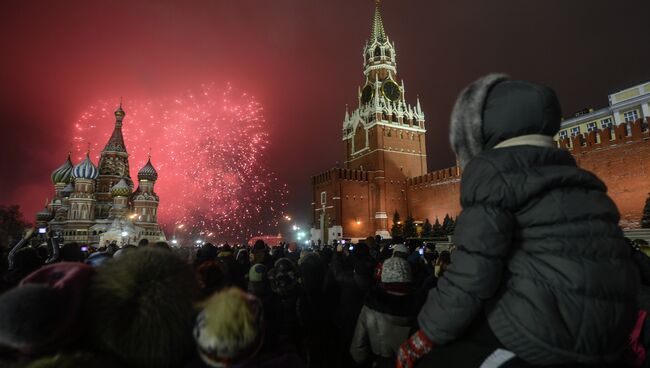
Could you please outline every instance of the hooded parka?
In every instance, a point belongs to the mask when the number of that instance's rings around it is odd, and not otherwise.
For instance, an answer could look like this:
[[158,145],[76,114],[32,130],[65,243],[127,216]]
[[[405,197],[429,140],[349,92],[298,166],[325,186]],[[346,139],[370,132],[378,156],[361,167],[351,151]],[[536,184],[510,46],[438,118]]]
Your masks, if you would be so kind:
[[554,92],[549,88],[525,82],[509,80],[504,75],[490,75],[475,82],[462,92],[452,114],[450,138],[462,169],[461,192],[462,211],[457,220],[454,241],[457,247],[452,256],[452,263],[431,293],[418,318],[422,331],[436,344],[446,344],[460,337],[470,324],[483,313],[496,337],[504,346],[529,363],[539,365],[616,361],[625,345],[636,316],[635,303],[639,283],[638,274],[618,223],[619,214],[614,202],[607,196],[605,184],[593,174],[577,167],[574,159],[568,151],[557,148],[552,138],[560,128],[560,107]]

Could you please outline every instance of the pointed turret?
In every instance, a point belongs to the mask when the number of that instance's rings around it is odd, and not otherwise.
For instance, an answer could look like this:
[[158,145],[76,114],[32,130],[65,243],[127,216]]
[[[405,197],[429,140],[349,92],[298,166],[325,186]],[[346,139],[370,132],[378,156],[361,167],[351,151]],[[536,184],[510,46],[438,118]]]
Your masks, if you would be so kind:
[[103,150],[103,152],[127,152],[122,133],[122,124],[125,114],[121,102],[114,114],[116,119],[115,126],[112,134],[109,140]]

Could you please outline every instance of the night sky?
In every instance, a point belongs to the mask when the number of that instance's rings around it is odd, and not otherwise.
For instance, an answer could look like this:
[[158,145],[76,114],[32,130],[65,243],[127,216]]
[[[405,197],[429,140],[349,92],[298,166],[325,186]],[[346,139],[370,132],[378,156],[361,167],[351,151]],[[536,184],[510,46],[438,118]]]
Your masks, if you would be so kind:
[[[0,204],[20,204],[29,220],[53,192],[49,174],[64,161],[75,121],[94,101],[124,98],[128,117],[128,99],[158,99],[211,82],[217,86],[228,83],[253,95],[263,105],[270,145],[264,158],[269,169],[288,185],[287,211],[307,226],[311,199],[310,177],[343,161],[343,147],[340,136],[346,104],[357,107],[357,87],[363,83],[362,48],[370,33],[374,4],[369,0],[315,0],[71,1],[41,1],[3,0],[0,4],[0,42],[3,52],[0,64],[0,173]],[[405,80],[407,101],[414,103],[418,94],[426,119],[429,170],[451,166],[454,161],[447,138],[448,117],[455,98],[464,85],[487,72],[505,72],[516,78],[531,80],[553,87],[558,93],[566,117],[586,107],[605,107],[608,93],[650,80],[650,49],[648,45],[650,1],[563,0],[549,1],[494,0],[486,1],[384,0],[381,6],[385,29],[397,48],[398,77]],[[104,122],[112,127],[113,119]]]

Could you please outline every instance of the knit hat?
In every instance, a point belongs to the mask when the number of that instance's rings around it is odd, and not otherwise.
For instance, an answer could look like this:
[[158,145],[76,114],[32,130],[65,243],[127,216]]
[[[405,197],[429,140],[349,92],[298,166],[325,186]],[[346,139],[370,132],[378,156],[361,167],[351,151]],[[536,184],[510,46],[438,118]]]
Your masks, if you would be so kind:
[[300,272],[296,263],[288,258],[281,258],[275,262],[274,267],[269,272],[269,278],[271,282],[271,287],[274,293],[281,295],[290,295],[299,287],[300,281]]
[[262,304],[257,298],[236,288],[230,288],[212,295],[203,305],[203,309],[197,317],[194,329],[194,338],[197,344],[199,354],[204,363],[211,367],[224,367],[239,363],[246,359],[254,356],[262,346],[264,337]]
[[251,267],[250,268],[248,275],[248,280],[251,282],[261,282],[265,279],[267,278],[267,267],[262,264],[256,264]]
[[0,296],[0,345],[5,345],[29,354],[39,354],[54,351],[75,341],[81,334],[81,325],[78,320],[78,314],[80,310],[84,294],[94,272],[92,267],[79,263],[60,263],[44,267],[27,276],[18,287],[11,289]]
[[187,354],[193,350],[192,331],[195,316],[194,303],[198,294],[196,277],[190,266],[172,252],[153,248],[145,248],[132,252],[127,256],[111,261],[96,269],[96,274],[88,290],[88,296],[84,311],[85,321],[89,329],[89,340],[98,351],[110,354],[124,361],[126,366],[167,368],[181,366]]
[[404,253],[404,254],[408,255],[409,252],[407,248],[404,244],[396,244],[392,246],[393,254],[396,252]]
[[391,257],[383,263],[381,275],[381,282],[385,289],[391,289],[395,286],[400,286],[412,283],[412,277],[410,265],[407,261],[399,257]]

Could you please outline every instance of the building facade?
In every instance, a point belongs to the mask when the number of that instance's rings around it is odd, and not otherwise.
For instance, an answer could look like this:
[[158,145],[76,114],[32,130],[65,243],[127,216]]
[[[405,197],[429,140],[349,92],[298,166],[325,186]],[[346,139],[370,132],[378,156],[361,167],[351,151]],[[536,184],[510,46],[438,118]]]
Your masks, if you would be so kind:
[[[359,90],[358,107],[351,113],[346,111],[343,123],[342,139],[345,144],[345,165],[328,170],[312,177],[313,195],[311,241],[329,243],[333,240],[363,238],[374,235],[389,237],[393,213],[398,212],[404,219],[409,213],[418,224],[428,219],[433,223],[437,219],[441,220],[447,215],[454,217],[460,212],[460,189],[461,171],[457,166],[428,172],[426,163],[425,120],[419,101],[413,106],[406,102],[404,82],[398,83],[395,45],[386,36],[379,9],[376,7],[370,40],[366,43],[363,53],[365,83]],[[608,192],[621,211],[621,225],[625,228],[638,228],[644,204],[650,190],[650,135],[647,125],[650,120],[650,81],[609,95],[609,107],[594,111],[588,110],[562,122],[561,130],[556,137],[557,147],[571,151],[579,166],[598,175],[608,187]]]
[[157,213],[159,198],[153,189],[159,176],[149,159],[146,164],[138,173],[138,188],[134,191],[134,183],[130,176],[129,169],[128,154],[122,134],[122,126],[125,113],[121,106],[115,112],[116,122],[111,137],[102,151],[97,167],[92,161],[88,152],[84,160],[74,166],[69,155],[64,163],[52,173],[51,178],[54,185],[54,197],[41,212],[36,214],[36,223],[38,227],[47,227],[51,230],[62,235],[66,243],[77,242],[82,244],[98,246],[113,242],[120,244],[135,243],[144,238],[153,241],[165,240],[165,236],[157,221]]
[[563,120],[560,131],[555,137],[558,141],[580,135],[601,131],[607,128],[619,126],[623,124],[628,125],[628,131],[632,128],[630,124],[640,119],[645,119],[650,118],[650,82],[646,82],[608,95],[609,106],[597,110],[591,109],[586,109],[577,113],[571,118]]

